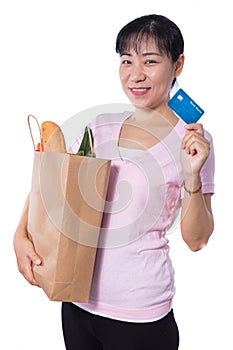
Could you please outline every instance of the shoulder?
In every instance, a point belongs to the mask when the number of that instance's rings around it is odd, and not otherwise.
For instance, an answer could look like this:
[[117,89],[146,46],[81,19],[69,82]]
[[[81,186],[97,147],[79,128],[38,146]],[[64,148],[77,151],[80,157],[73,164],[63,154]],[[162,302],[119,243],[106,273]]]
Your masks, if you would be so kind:
[[125,112],[119,113],[103,113],[96,116],[89,124],[89,126],[94,128],[99,127],[105,127],[117,125],[121,125],[122,123],[132,112],[126,111]]
[[119,133],[121,128],[124,121],[131,114],[128,112],[125,112],[121,113],[106,113],[97,115],[94,120],[90,123],[89,122],[89,126],[92,130],[95,139],[96,138],[102,138],[106,139],[118,136]]

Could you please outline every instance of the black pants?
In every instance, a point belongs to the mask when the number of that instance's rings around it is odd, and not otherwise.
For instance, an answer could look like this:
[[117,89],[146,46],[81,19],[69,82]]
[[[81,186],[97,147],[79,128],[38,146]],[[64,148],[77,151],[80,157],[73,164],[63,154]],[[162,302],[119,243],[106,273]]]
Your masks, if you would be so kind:
[[179,334],[177,325],[172,311],[162,319],[154,322],[142,323],[134,323],[115,320],[95,315],[83,310],[72,303],[62,303],[62,322],[64,339],[67,350],[153,350],[177,350],[179,345]]

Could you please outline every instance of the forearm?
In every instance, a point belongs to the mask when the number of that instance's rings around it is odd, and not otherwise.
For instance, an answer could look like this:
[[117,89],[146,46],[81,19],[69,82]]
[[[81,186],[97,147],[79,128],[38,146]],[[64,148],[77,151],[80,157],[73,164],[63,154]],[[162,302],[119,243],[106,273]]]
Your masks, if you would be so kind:
[[15,235],[21,235],[25,236],[27,235],[27,231],[28,215],[29,208],[30,194],[29,194],[26,199],[23,210],[21,217],[16,230]]
[[28,282],[34,285],[38,285],[34,277],[32,269],[32,265],[40,265],[42,262],[40,257],[36,253],[34,249],[33,243],[31,241],[28,236],[27,228],[28,218],[29,205],[30,195],[28,195],[27,199],[26,199],[22,214],[18,225],[15,232],[14,239],[13,244],[14,242],[14,248],[16,256],[18,267],[19,270]]
[[[210,201],[210,194],[206,195],[202,194],[201,190],[196,193],[190,194],[185,191],[183,200],[182,201],[181,226],[181,232],[184,240],[190,248],[191,250],[195,251],[199,250],[207,244],[209,238],[213,232],[214,224]],[[190,184],[185,185],[191,190],[198,189],[200,185],[200,180],[198,177],[193,183],[192,188]]]

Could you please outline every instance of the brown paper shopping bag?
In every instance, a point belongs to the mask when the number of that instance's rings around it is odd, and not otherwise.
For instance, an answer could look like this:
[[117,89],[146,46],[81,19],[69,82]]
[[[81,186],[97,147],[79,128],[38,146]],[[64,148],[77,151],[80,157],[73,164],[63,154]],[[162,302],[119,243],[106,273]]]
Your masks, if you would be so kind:
[[35,278],[50,300],[87,302],[89,297],[100,229],[109,177],[110,167],[110,160],[92,158],[65,153],[35,151],[33,168],[28,221],[28,231],[37,252],[41,257],[43,262],[41,266],[33,266]]

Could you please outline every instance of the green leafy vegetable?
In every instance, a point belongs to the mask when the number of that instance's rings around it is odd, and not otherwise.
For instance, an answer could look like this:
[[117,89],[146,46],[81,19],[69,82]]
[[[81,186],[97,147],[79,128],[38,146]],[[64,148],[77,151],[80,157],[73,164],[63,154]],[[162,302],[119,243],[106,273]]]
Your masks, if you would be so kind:
[[76,155],[83,156],[92,157],[96,157],[96,156],[93,150],[93,145],[94,139],[93,141],[93,136],[92,132],[90,128],[86,127],[85,130],[83,138],[79,149]]

